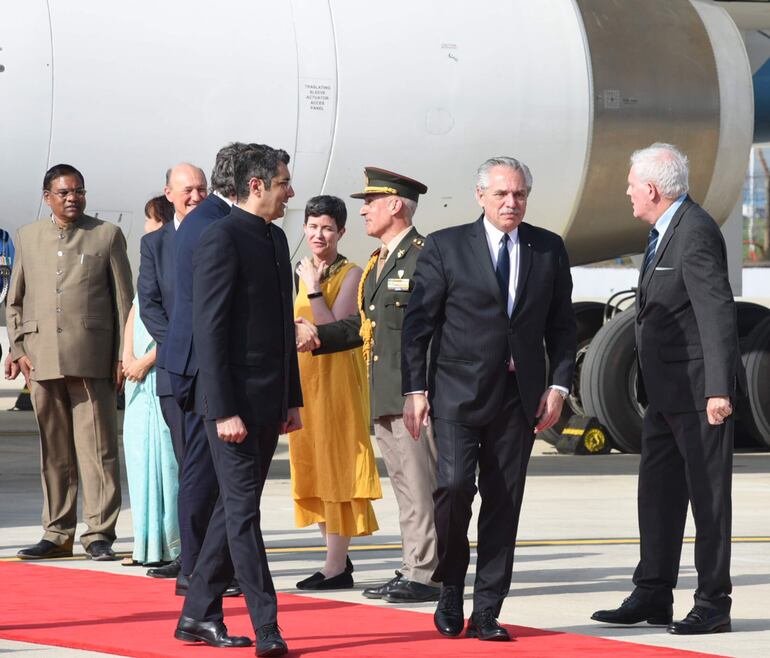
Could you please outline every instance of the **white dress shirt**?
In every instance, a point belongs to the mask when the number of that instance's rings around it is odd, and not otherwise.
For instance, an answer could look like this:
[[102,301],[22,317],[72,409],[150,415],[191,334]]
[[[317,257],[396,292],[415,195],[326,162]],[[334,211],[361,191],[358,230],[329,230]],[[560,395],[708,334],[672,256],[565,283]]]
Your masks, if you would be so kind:
[[[516,295],[519,275],[520,249],[518,227],[508,233],[509,239],[507,246],[509,252],[510,266],[510,272],[507,303],[507,311],[509,318],[512,312]],[[485,216],[483,221],[488,245],[494,269],[496,270],[500,242],[504,233],[492,224]],[[509,363],[509,371],[515,371],[514,357],[510,354]],[[569,390],[564,387],[556,385],[549,386],[566,394]]]
[[[518,226],[508,234],[509,238],[507,245],[510,263],[510,274],[508,288],[507,307],[507,311],[509,318],[512,312],[515,299],[519,273],[519,247]],[[498,254],[500,247],[500,242],[503,237],[504,233],[497,228],[485,217],[483,221],[489,250],[492,259],[493,267],[496,271]]]

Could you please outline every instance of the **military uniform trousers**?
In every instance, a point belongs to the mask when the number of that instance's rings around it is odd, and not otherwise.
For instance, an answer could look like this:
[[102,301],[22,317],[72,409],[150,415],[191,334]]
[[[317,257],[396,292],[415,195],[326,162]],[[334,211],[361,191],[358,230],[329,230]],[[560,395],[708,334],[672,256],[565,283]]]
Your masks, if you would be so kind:
[[436,487],[436,447],[431,426],[421,428],[419,440],[415,441],[408,432],[400,415],[380,416],[374,420],[374,431],[397,500],[403,551],[401,571],[405,578],[427,585],[436,586],[431,577],[437,565],[436,535],[434,521],[433,493]]
[[40,432],[43,497],[42,521],[44,529],[44,539],[68,548],[73,546],[77,519],[78,469],[80,470],[83,495],[83,514],[87,529],[79,538],[86,549],[93,541],[102,540],[112,543],[115,539],[115,527],[121,506],[115,389],[111,379],[65,377],[39,381],[30,381],[30,395]]

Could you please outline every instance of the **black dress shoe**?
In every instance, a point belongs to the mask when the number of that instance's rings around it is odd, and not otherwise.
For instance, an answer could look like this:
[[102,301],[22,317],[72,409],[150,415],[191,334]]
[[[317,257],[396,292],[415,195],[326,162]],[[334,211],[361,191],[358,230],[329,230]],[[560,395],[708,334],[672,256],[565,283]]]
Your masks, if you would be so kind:
[[382,585],[377,586],[364,589],[362,593],[366,598],[375,599],[380,599],[404,579],[403,575],[399,571],[395,571],[396,576]]
[[669,633],[686,635],[695,634],[703,634],[727,632],[731,632],[731,619],[729,614],[715,609],[699,606],[695,606],[683,620],[671,623],[667,629]]
[[288,653],[288,648],[280,633],[277,623],[272,623],[261,626],[257,631],[257,641],[256,656],[279,656]]
[[107,541],[103,540],[96,540],[90,544],[85,550],[88,558],[97,561],[113,561],[118,559],[118,558]]
[[[175,594],[178,596],[186,596],[189,586],[189,576],[180,573],[177,577],[175,587]],[[242,595],[242,590],[237,581],[234,579],[222,595],[224,597],[233,597]]]
[[225,624],[220,621],[199,621],[182,615],[179,620],[173,637],[177,639],[189,642],[203,642],[214,647],[247,647],[252,645],[252,640],[244,636],[228,636]]
[[398,583],[382,596],[382,599],[391,603],[409,603],[433,601],[438,601],[441,591],[440,587],[431,586],[415,581],[405,579],[401,579]]
[[225,597],[231,597],[242,596],[243,594],[242,588],[241,588],[237,579],[233,578],[231,583],[225,591],[222,596]]
[[48,540],[43,539],[36,544],[20,550],[17,553],[17,557],[24,560],[45,559],[72,557],[73,553],[71,548],[67,548],[56,544]]
[[298,589],[307,590],[326,590],[349,589],[354,586],[354,581],[352,575],[346,571],[332,577],[326,579],[320,571],[315,573],[311,576],[296,584]]
[[346,557],[346,564],[345,571],[348,573],[352,574],[354,571],[354,566],[348,554]]
[[325,578],[322,572],[318,571],[310,576],[296,583],[296,588],[301,589],[313,589],[316,584],[324,580]]
[[487,609],[479,612],[473,612],[469,620],[466,632],[466,637],[471,638],[477,638],[484,641],[508,641],[511,639],[508,631],[497,622],[493,609]]
[[442,635],[450,637],[455,637],[459,636],[463,629],[464,624],[462,587],[447,585],[440,588],[440,596],[438,605],[434,614],[434,623],[436,628]]
[[649,624],[656,625],[667,625],[671,623],[673,614],[672,605],[663,606],[652,604],[631,596],[624,600],[619,608],[611,610],[598,610],[590,618],[604,623],[629,625],[645,621]]
[[180,574],[181,568],[181,555],[170,563],[160,567],[148,569],[146,573],[147,576],[155,578],[175,578]]

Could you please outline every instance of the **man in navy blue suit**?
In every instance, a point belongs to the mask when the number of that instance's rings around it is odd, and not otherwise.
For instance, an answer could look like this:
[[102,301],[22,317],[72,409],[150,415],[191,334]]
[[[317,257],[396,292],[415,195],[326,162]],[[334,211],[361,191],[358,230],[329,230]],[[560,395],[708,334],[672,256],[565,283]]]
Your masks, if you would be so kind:
[[168,372],[172,391],[180,407],[190,411],[193,406],[193,383],[198,370],[198,365],[193,344],[192,319],[192,296],[193,254],[203,232],[212,223],[228,214],[236,198],[233,168],[235,158],[249,146],[243,143],[235,142],[221,148],[217,154],[211,177],[211,193],[190,213],[176,235],[176,281],[174,309],[169,323],[165,353],[165,366]]
[[[177,576],[177,594],[185,593],[202,544],[219,490],[202,419],[192,408],[194,384],[198,369],[192,338],[192,298],[193,254],[203,231],[212,223],[228,214],[235,199],[234,158],[247,147],[241,143],[232,143],[222,148],[217,154],[211,178],[211,193],[187,215],[175,235],[175,276],[174,301],[163,350],[163,366],[166,370],[174,403],[184,423],[184,443],[180,465],[178,503],[180,510],[180,529],[182,548],[181,571],[173,574],[168,566],[152,570],[151,576]],[[241,591],[234,582],[226,593],[233,596]]]
[[[170,429],[175,454],[179,467],[181,485],[183,475],[185,447],[190,436],[200,433],[205,441],[205,432],[201,420],[189,419],[174,399],[165,361],[169,324],[175,304],[176,253],[176,233],[191,211],[207,197],[206,177],[198,167],[184,163],[168,169],[164,193],[174,207],[174,221],[167,224],[160,230],[146,235],[141,240],[141,258],[138,282],[139,308],[142,320],[157,344],[157,391],[163,416]],[[205,500],[190,501],[184,498],[180,487],[178,502],[182,555],[169,565],[148,570],[148,575],[161,578],[179,577],[183,559],[194,559],[200,548],[216,495]]]

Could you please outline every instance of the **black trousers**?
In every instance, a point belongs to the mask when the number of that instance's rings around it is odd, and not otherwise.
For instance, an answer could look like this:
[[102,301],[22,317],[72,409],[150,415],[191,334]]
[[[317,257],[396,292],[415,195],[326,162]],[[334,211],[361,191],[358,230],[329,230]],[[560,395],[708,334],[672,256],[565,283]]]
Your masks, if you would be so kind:
[[467,534],[472,512],[471,506],[476,492],[476,469],[479,469],[478,488],[481,498],[478,526],[477,564],[473,603],[473,610],[493,609],[497,617],[510,587],[515,543],[528,463],[534,440],[534,433],[523,412],[515,377],[512,373],[508,378],[505,400],[494,419],[484,426],[471,426],[434,418],[434,431],[438,453],[437,472],[437,488],[434,494],[438,565],[432,580],[448,585],[463,586],[469,563],[470,553]]
[[179,468],[179,485],[177,502],[182,552],[182,573],[187,575],[191,574],[198,558],[219,491],[203,419],[200,415],[192,411],[186,412],[182,410],[173,396],[160,396],[161,410],[171,433],[174,450]]
[[640,560],[633,577],[635,597],[662,604],[671,604],[678,576],[683,537],[689,501],[692,507],[696,530],[694,553],[698,582],[695,598],[695,604],[729,612],[731,605],[730,557],[731,553],[731,492],[734,422],[731,418],[721,425],[713,426],[708,423],[705,411],[671,414],[659,412],[650,406],[644,418],[638,492],[638,508],[640,535]]
[[222,596],[235,574],[244,593],[248,610],[255,629],[277,620],[277,600],[266,556],[260,525],[260,499],[278,439],[279,424],[268,426],[247,425],[248,435],[242,444],[226,443],[217,436],[215,422],[205,421],[215,471],[219,481],[220,491],[208,528],[200,555],[193,572],[182,614],[197,620],[210,621],[223,620]]

